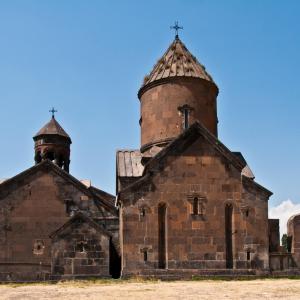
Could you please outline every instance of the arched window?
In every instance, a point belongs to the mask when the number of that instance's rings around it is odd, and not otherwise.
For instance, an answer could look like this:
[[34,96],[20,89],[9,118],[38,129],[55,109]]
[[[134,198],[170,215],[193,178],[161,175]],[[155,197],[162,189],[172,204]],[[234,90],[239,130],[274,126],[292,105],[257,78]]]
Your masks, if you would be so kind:
[[140,211],[140,215],[141,217],[145,217],[146,213],[146,212],[145,208],[141,208]]
[[187,108],[183,108],[183,127],[184,129],[188,129],[189,127],[189,111],[191,111]]
[[183,130],[185,130],[189,128],[190,124],[190,114],[193,109],[193,108],[186,104],[185,104],[182,106],[178,107],[178,109],[182,118],[182,126]]

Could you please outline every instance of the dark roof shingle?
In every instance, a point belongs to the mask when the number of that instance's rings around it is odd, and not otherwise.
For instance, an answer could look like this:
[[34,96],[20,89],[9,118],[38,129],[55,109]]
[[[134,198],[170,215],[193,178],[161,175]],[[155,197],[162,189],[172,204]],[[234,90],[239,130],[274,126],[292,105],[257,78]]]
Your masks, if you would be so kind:
[[59,135],[67,138],[70,139],[70,137],[56,120],[53,116],[50,121],[39,130],[38,133],[33,137],[35,138],[42,135]]
[[200,78],[214,83],[213,79],[208,73],[205,68],[189,51],[183,43],[179,38],[175,38],[175,39],[164,54],[158,61],[149,75],[145,76],[141,89],[145,86],[155,81],[166,78],[175,77],[189,77]]

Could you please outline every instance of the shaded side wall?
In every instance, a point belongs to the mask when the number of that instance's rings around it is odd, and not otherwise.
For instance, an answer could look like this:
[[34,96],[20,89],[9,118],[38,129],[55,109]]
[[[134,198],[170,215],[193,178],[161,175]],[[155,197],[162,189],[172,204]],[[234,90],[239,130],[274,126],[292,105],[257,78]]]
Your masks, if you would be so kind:
[[295,215],[288,220],[287,229],[287,234],[291,241],[291,252],[295,262],[299,268],[300,266],[300,215]]
[[62,275],[83,276],[92,276],[94,275],[108,277],[109,275],[109,237],[102,234],[94,228],[85,223],[73,223],[63,234],[58,236],[53,239],[52,250],[52,274],[62,276]]
[[269,251],[272,252],[277,252],[279,251],[280,241],[279,221],[279,220],[280,219],[268,219],[269,235]]
[[[103,209],[98,209],[94,204],[94,200],[90,198],[72,184],[68,182],[63,178],[50,171],[40,170],[35,173],[25,177],[17,184],[12,185],[9,189],[5,190],[1,189],[0,198],[0,274],[6,277],[9,269],[9,276],[11,280],[25,279],[30,280],[40,279],[42,275],[39,273],[50,273],[51,257],[51,242],[49,235],[65,223],[70,217],[66,210],[66,202],[71,201],[80,209],[87,210],[96,217],[99,224],[107,225],[107,231],[111,228],[115,237],[118,238],[118,224],[116,224],[117,217],[107,221],[104,219],[113,217]],[[41,264],[46,267],[41,268]]]

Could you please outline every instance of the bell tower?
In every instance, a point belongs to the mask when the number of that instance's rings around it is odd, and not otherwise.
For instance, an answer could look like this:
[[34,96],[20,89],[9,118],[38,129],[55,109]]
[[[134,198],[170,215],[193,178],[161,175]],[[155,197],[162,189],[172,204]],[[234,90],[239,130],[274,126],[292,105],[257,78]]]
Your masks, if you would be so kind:
[[68,172],[69,172],[70,158],[70,146],[72,142],[69,136],[60,125],[56,120],[54,113],[57,111],[53,108],[49,111],[53,113],[51,119],[33,138],[34,142],[35,156],[34,155],[35,163],[37,164],[46,159],[50,160],[61,168]]
[[189,51],[180,39],[178,35],[178,29],[183,29],[177,24],[173,27],[176,31],[175,39],[164,54],[158,61],[149,75],[145,76],[143,84],[138,93],[140,102],[141,150],[144,156],[151,156],[151,148],[155,152],[167,145],[192,124],[197,121],[201,123],[212,133],[217,137],[217,102],[218,88],[211,77],[207,72],[205,68]]

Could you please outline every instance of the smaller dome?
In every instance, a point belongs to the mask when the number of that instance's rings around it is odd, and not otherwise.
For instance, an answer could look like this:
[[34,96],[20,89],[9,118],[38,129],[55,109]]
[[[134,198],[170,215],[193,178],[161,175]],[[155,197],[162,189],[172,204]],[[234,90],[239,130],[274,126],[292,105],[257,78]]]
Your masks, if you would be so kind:
[[34,143],[35,154],[34,159],[36,164],[37,164],[45,160],[49,160],[63,169],[67,172],[69,172],[70,158],[70,146],[72,142],[70,137],[56,120],[53,114],[50,121],[46,125],[41,128],[37,134],[33,137]]
[[54,116],[53,116],[49,122],[39,130],[37,134],[34,137],[34,139],[42,135],[58,135],[66,138],[70,140],[71,140],[70,137],[56,120]]

